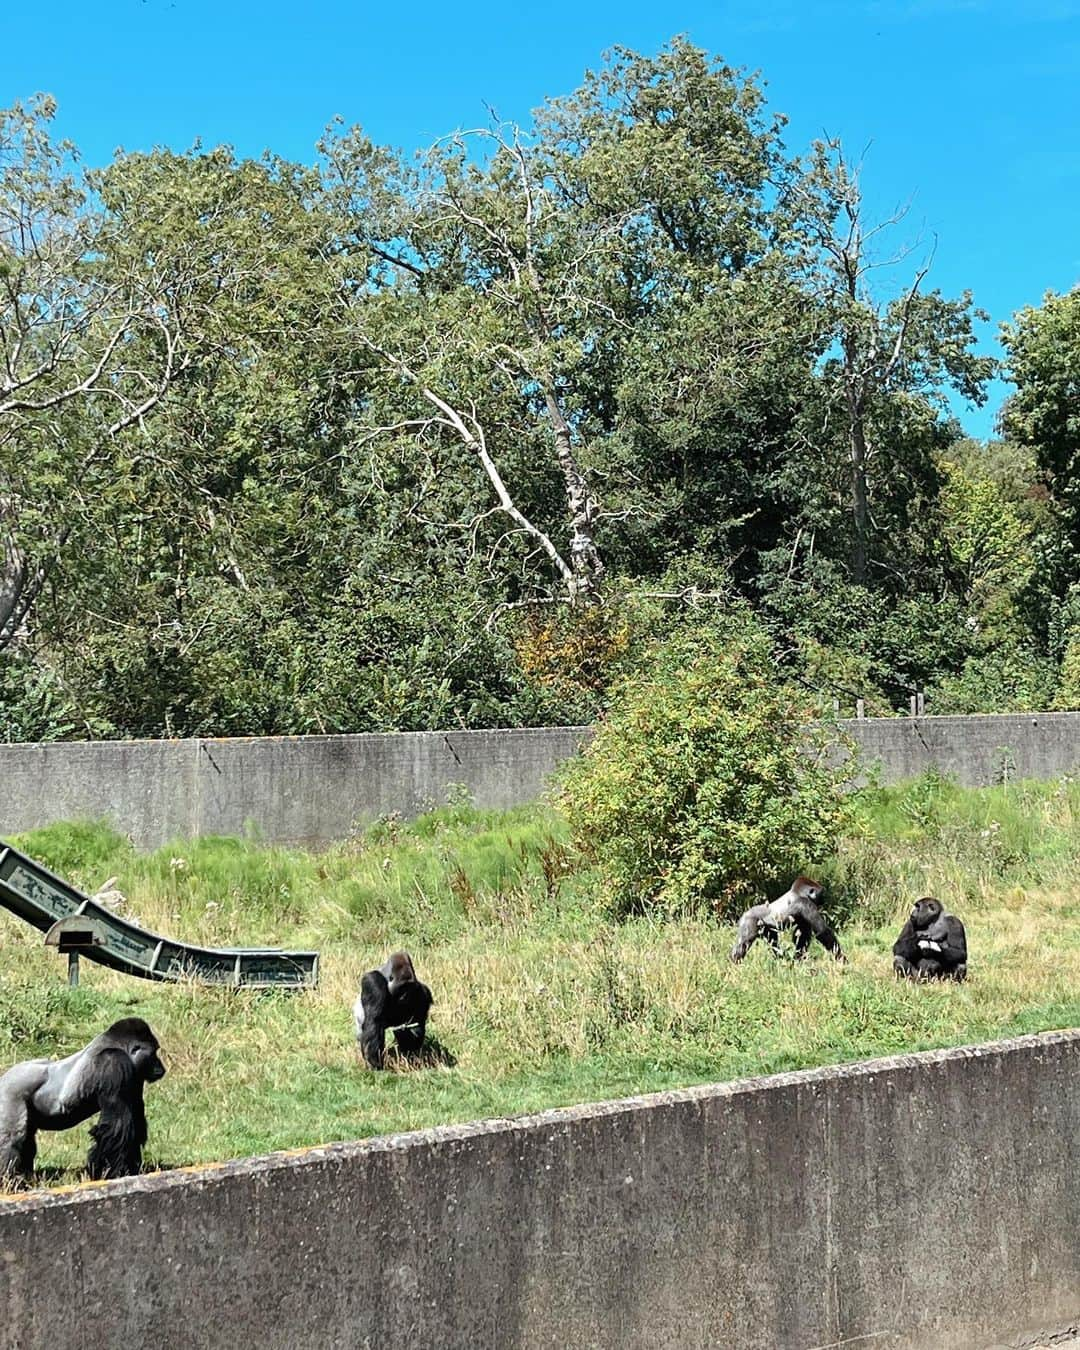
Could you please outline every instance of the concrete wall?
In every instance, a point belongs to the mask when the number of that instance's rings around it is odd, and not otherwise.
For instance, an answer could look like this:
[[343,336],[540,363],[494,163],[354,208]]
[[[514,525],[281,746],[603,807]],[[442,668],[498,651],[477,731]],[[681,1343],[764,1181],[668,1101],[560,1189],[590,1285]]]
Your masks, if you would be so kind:
[[451,785],[464,784],[479,807],[506,807],[538,799],[553,768],[576,752],[586,728],[540,729],[235,739],[0,745],[0,837],[56,821],[107,817],[141,848],[152,848],[174,839],[210,833],[239,834],[250,824],[268,841],[315,845],[345,838],[359,825],[385,814],[413,815],[445,802]]
[[406,1347],[434,1350],[696,1347],[730,1350],[980,1350],[1075,1326],[1080,1316],[1080,1031],[1032,1036],[982,1047],[915,1055],[347,1144],[0,1203],[0,1346],[29,1350],[258,1346],[268,1350]]
[[883,783],[913,777],[935,766],[964,785],[981,786],[1022,778],[1051,779],[1075,772],[1080,764],[1080,713],[1032,713],[1024,714],[878,719],[843,722],[844,728],[854,736],[865,765],[878,765]]
[[[347,736],[0,745],[0,837],[58,820],[108,817],[140,847],[155,847],[170,840],[205,833],[240,833],[250,823],[269,841],[317,845],[346,837],[356,826],[388,812],[410,815],[444,802],[450,784],[465,784],[479,806],[501,807],[536,800],[552,770],[589,736],[589,728],[376,734]],[[1008,777],[1058,777],[1080,765],[1080,714],[1060,714],[855,720],[843,724],[885,782],[912,776],[934,765],[966,784],[989,784]]]

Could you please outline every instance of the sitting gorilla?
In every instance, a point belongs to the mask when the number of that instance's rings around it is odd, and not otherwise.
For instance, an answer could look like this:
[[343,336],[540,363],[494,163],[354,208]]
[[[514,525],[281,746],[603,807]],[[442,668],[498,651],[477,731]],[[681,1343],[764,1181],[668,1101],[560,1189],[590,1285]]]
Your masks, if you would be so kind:
[[893,948],[895,975],[915,979],[950,978],[961,981],[967,977],[967,950],[964,926],[958,918],[944,910],[939,901],[931,897],[923,897],[916,902]]
[[0,1077],[0,1180],[30,1177],[34,1166],[38,1130],[67,1130],[99,1112],[99,1119],[90,1132],[93,1141],[85,1169],[92,1180],[138,1174],[148,1130],[143,1100],[144,1085],[159,1080],[166,1072],[158,1055],[159,1043],[147,1023],[140,1018],[124,1018],[114,1023],[81,1050],[63,1060],[35,1059],[16,1064]]
[[804,958],[813,935],[840,961],[846,960],[835,935],[825,920],[817,903],[824,890],[821,884],[805,876],[799,875],[785,894],[773,901],[755,906],[746,911],[739,920],[737,939],[731,953],[731,960],[740,962],[758,937],[764,937],[775,956],[780,954],[779,931],[793,927],[795,931],[795,957]]
[[433,1000],[430,989],[418,980],[409,954],[402,951],[392,955],[381,968],[367,972],[363,977],[360,992],[353,1009],[357,1038],[365,1061],[371,1069],[383,1068],[384,1040],[386,1029],[392,1029],[399,1049],[405,1053],[419,1051],[423,1045],[428,1014]]

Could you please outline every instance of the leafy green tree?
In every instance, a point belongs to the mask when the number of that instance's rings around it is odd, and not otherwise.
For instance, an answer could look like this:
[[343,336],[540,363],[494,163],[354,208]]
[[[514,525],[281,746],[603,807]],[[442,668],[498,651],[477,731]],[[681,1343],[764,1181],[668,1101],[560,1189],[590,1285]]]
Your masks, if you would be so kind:
[[34,605],[66,548],[85,547],[93,531],[98,487],[116,477],[116,446],[152,412],[189,365],[192,316],[172,257],[138,257],[115,249],[111,223],[95,195],[94,177],[79,172],[72,144],[52,139],[48,128],[56,107],[50,97],[0,110],[0,474],[0,531],[4,540],[0,574],[0,651],[25,635]]
[[1019,641],[1001,641],[968,659],[958,674],[944,677],[935,684],[929,696],[931,710],[938,714],[998,713],[1041,710],[1050,707],[1055,697],[1057,671],[1053,662],[1030,643]]
[[1033,575],[1035,564],[1031,524],[1023,518],[1018,508],[1004,495],[998,483],[969,464],[947,459],[942,465],[944,480],[940,506],[944,529],[942,535],[958,596],[979,624],[995,633],[1012,626],[1016,602]]
[[[775,183],[790,172],[778,140],[782,120],[766,113],[759,85],[680,40],[651,59],[620,49],[572,95],[544,105],[531,131],[498,126],[438,145],[412,176],[354,131],[327,141],[331,201],[372,203],[386,218],[378,240],[347,263],[383,290],[377,298],[353,283],[360,337],[385,361],[392,383],[370,409],[374,425],[407,432],[430,456],[455,441],[488,480],[487,525],[514,536],[518,549],[543,559],[566,597],[596,596],[607,565],[659,571],[711,530],[718,550],[739,553],[753,531],[744,527],[776,463],[792,404],[817,354],[802,329],[789,335],[780,316],[799,312],[785,217],[774,212]],[[730,496],[729,525],[716,515]]]
[[1005,406],[1001,425],[1007,437],[1032,450],[1053,499],[1063,516],[1074,555],[1080,551],[1080,286],[1065,294],[1047,293],[1041,307],[1027,307],[1018,312],[1011,323],[1003,326],[1002,340],[1007,353],[1006,370],[1016,389]]
[[933,470],[934,451],[940,448],[946,390],[953,388],[971,403],[982,404],[995,361],[975,354],[974,319],[988,317],[973,307],[970,291],[955,301],[923,288],[930,264],[920,266],[898,299],[880,305],[870,279],[884,264],[879,250],[903,215],[872,225],[865,220],[858,168],[849,163],[838,140],[816,143],[803,181],[793,190],[814,245],[808,260],[818,276],[819,298],[829,311],[832,341],[821,373],[825,406],[843,427],[850,514],[850,575],[856,585],[868,583],[875,563],[888,567],[894,559],[881,555],[881,543],[900,533],[913,498],[937,490]]
[[1056,711],[1080,711],[1080,626],[1073,626],[1068,632],[1056,687],[1050,707]]

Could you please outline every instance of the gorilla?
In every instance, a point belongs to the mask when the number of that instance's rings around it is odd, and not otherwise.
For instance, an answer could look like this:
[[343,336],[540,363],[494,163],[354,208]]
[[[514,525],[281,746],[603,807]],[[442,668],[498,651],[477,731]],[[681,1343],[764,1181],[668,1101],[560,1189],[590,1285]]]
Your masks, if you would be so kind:
[[148,1133],[142,1093],[144,1084],[160,1080],[166,1071],[158,1055],[159,1043],[147,1023],[140,1018],[124,1018],[114,1023],[81,1050],[61,1060],[38,1059],[18,1063],[0,1077],[0,1179],[28,1178],[33,1172],[38,1130],[66,1130],[101,1112],[90,1132],[93,1140],[85,1169],[92,1180],[138,1174]]
[[939,901],[932,897],[924,897],[917,900],[893,948],[895,975],[915,979],[951,978],[958,981],[965,980],[967,972],[967,956],[966,935],[962,921],[945,911]]
[[364,975],[353,1011],[357,1038],[364,1060],[371,1069],[383,1068],[385,1030],[392,1029],[398,1048],[405,1053],[417,1053],[423,1046],[427,1018],[433,999],[430,989],[418,980],[408,952],[400,951],[390,956],[383,966]]
[[739,920],[737,939],[731,951],[731,960],[740,962],[758,937],[764,937],[777,957],[780,953],[779,933],[782,929],[795,928],[795,955],[797,959],[804,959],[813,935],[839,961],[846,960],[835,935],[824,919],[818,901],[823,892],[821,884],[801,874],[795,879],[787,892],[774,901],[754,906],[746,911]]

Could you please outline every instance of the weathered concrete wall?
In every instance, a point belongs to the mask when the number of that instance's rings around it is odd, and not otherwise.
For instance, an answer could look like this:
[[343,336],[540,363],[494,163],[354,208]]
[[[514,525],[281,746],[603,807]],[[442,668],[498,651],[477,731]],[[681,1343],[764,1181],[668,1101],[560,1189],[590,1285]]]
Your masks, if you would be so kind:
[[0,745],[0,837],[60,820],[108,818],[143,849],[175,839],[210,833],[239,834],[250,824],[268,841],[316,845],[347,837],[358,826],[388,812],[409,816],[444,802],[452,784],[463,784],[479,807],[507,807],[538,799],[554,767],[574,754],[587,730],[580,728],[381,734],[345,736]]
[[0,1345],[21,1350],[115,1350],[116,1346],[309,1348],[412,1346],[422,1350],[704,1347],[732,1350],[805,1350],[864,1345],[875,1350],[977,1350],[1063,1329],[1080,1318],[1080,1031],[1027,1037],[983,1047],[908,1056],[324,1148],[0,1203]]
[[843,722],[845,729],[854,736],[865,765],[879,765],[881,781],[890,782],[913,777],[934,766],[967,786],[989,785],[1020,778],[1051,779],[1075,772],[1080,764],[1080,713],[1033,713],[1024,714],[878,719]]
[[[358,825],[391,811],[407,816],[444,802],[449,785],[463,783],[479,806],[504,807],[537,799],[550,773],[591,734],[588,728],[377,734],[348,736],[0,745],[0,836],[64,819],[108,817],[141,848],[203,833],[240,833],[250,822],[267,841],[318,844],[344,838]],[[990,784],[1007,777],[1056,778],[1080,765],[1080,714],[1053,714],[848,721],[844,725],[885,783],[914,775],[934,765],[966,784]]]

